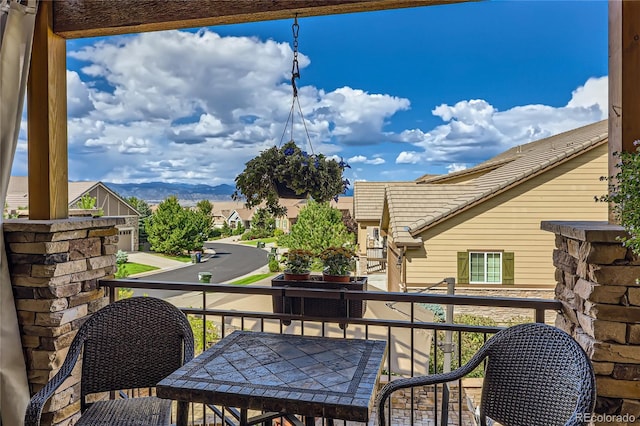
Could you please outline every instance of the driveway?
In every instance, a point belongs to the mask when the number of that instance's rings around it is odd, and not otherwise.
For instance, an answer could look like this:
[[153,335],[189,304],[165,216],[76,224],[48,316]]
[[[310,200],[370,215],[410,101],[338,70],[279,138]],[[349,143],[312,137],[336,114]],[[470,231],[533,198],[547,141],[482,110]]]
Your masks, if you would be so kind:
[[[142,279],[156,281],[199,283],[198,272],[208,272],[212,273],[211,283],[223,283],[248,274],[268,264],[268,252],[262,249],[241,244],[210,242],[204,246],[214,250],[216,254],[212,256],[204,255],[201,263],[193,264],[178,268],[152,274],[146,274]],[[161,290],[135,290],[134,295],[146,294],[153,297],[164,298],[184,293],[180,292]]]

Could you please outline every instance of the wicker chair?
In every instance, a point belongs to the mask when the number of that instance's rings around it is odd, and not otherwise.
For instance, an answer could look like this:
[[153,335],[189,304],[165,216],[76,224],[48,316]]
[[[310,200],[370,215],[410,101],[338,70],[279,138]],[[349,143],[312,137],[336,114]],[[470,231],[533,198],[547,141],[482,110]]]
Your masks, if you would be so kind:
[[[66,358],[59,371],[48,384],[33,396],[27,409],[25,422],[26,426],[39,425],[43,406],[61,384],[70,376],[79,357],[82,352],[82,368],[80,386],[81,417],[77,425],[169,425],[171,418],[171,401],[158,398],[154,396],[100,401],[90,404],[86,400],[86,396],[91,393],[154,387],[159,381],[193,358],[194,350],[193,334],[188,320],[178,308],[162,300],[148,297],[137,297],[122,300],[104,307],[95,313],[81,326],[70,347]],[[186,403],[178,403],[178,424],[186,424],[188,407]]]
[[385,425],[385,404],[391,393],[399,389],[450,382],[459,379],[473,371],[483,360],[487,358],[479,415],[480,425],[485,426],[491,419],[505,426],[526,426],[583,425],[582,414],[593,412],[595,401],[595,379],[592,365],[581,347],[566,333],[554,327],[535,323],[514,326],[501,331],[486,342],[467,364],[449,373],[395,380],[385,385],[378,395],[376,402],[380,426]]

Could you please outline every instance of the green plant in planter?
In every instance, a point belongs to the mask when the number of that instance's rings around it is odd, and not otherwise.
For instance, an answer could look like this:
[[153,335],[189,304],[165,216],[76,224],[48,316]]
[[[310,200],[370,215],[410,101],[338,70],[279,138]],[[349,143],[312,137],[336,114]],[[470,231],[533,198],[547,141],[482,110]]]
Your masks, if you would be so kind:
[[309,154],[298,147],[294,141],[289,141],[279,148],[273,147],[262,152],[256,157],[247,162],[244,170],[235,178],[236,190],[232,196],[234,200],[244,199],[248,208],[257,206],[264,202],[267,210],[277,218],[286,215],[286,208],[279,204],[279,198],[305,198],[310,197],[319,202],[323,202],[335,199],[348,188],[349,181],[343,178],[343,171],[350,167],[346,162],[327,158],[322,154]]
[[292,249],[282,255],[283,262],[285,266],[285,272],[296,274],[302,274],[309,273],[313,259],[314,258],[313,253],[307,250],[299,249]]
[[324,268],[323,272],[328,275],[349,275],[355,268],[355,253],[353,249],[345,247],[329,247],[321,252],[319,256],[323,263]]
[[608,180],[609,193],[595,199],[599,201],[608,202],[613,204],[613,211],[620,224],[627,232],[629,236],[620,239],[623,245],[631,249],[635,254],[640,256],[640,141],[635,141],[636,152],[614,152],[613,155],[619,159],[617,166],[619,171],[615,176],[605,177],[601,177],[601,180]]

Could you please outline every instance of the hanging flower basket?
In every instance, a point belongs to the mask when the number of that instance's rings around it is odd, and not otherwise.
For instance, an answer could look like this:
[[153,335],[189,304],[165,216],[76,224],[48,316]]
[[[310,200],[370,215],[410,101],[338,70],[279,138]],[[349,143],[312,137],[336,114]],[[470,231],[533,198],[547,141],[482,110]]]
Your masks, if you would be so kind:
[[233,195],[234,200],[244,199],[248,208],[255,207],[264,203],[266,209],[276,217],[284,216],[287,210],[279,204],[279,198],[312,198],[318,202],[325,202],[334,199],[345,192],[350,182],[343,178],[343,171],[350,166],[342,161],[327,158],[322,154],[309,154],[298,147],[294,141],[289,141],[279,148],[273,147],[262,152],[256,157],[247,162],[244,170],[235,178],[236,190]]

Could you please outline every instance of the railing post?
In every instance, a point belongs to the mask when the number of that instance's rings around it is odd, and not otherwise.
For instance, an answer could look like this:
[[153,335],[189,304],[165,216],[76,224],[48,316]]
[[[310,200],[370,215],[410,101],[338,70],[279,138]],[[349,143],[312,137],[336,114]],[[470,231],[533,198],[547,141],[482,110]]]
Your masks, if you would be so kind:
[[[443,345],[443,352],[444,356],[443,361],[443,372],[446,373],[451,371],[451,359],[453,350],[452,337],[453,331],[449,330],[445,330],[445,341]],[[453,324],[454,305],[450,304],[446,306],[445,323],[449,324]],[[454,295],[455,291],[455,278],[449,277],[442,280],[447,283],[447,295]]]

